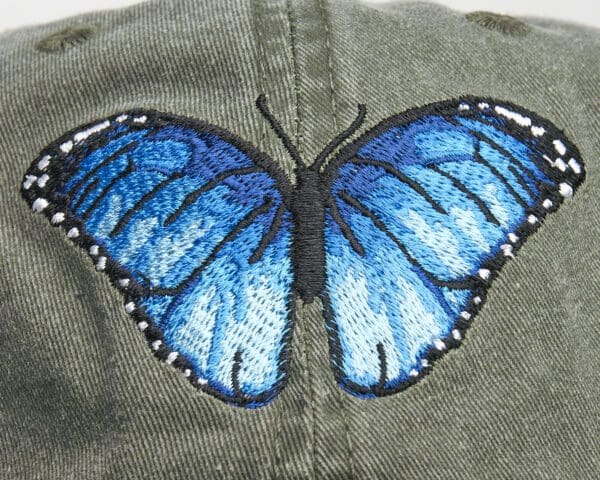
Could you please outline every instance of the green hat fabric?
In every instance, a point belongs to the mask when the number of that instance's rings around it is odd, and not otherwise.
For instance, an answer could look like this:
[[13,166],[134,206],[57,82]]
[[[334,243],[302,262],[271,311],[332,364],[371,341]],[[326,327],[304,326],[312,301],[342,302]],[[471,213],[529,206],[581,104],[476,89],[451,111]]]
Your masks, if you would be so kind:
[[[457,479],[595,479],[600,469],[600,163],[600,31],[590,28],[546,19],[517,19],[480,12],[467,15],[431,3],[405,2],[376,5],[343,0],[154,0],[125,9],[88,14],[47,25],[5,32],[0,40],[0,479]],[[235,408],[191,387],[174,368],[155,360],[123,307],[123,298],[80,250],[42,217],[33,215],[19,193],[24,173],[44,147],[75,127],[130,109],[152,109],[204,120],[234,132],[268,154],[291,177],[294,164],[253,103],[260,93],[268,96],[270,109],[294,139],[303,158],[312,158],[356,117],[356,104],[368,104],[367,127],[410,108],[469,95],[502,99],[529,109],[560,127],[579,150],[588,173],[576,196],[550,217],[496,280],[462,347],[449,353],[423,381],[400,393],[367,401],[350,395],[337,386],[329,364],[329,347],[320,305],[298,303],[287,386],[270,405],[257,409]]]

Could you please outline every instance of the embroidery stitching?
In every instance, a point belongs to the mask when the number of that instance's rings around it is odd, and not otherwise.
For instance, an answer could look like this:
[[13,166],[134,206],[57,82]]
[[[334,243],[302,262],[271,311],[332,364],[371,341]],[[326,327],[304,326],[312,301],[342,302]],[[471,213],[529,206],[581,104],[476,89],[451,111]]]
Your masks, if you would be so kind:
[[[278,184],[279,191],[289,196],[289,184],[287,179],[269,159],[248,144],[226,131],[214,126],[200,122],[155,112],[132,111],[101,122],[95,122],[67,134],[44,151],[26,174],[21,190],[35,213],[44,213],[53,225],[62,227],[70,239],[88,252],[97,270],[108,274],[114,286],[125,295],[124,310],[133,317],[140,331],[144,333],[151,348],[157,358],[178,368],[194,386],[226,402],[251,408],[265,404],[275,397],[284,384],[279,380],[274,388],[261,395],[251,396],[242,395],[232,396],[210,386],[205,378],[197,375],[191,362],[164,342],[164,331],[156,326],[152,317],[140,304],[144,289],[131,273],[112,257],[108,250],[87,232],[83,222],[68,208],[69,198],[54,194],[72,173],[64,170],[64,164],[76,149],[81,149],[77,158],[86,158],[89,154],[106,146],[109,142],[109,134],[120,126],[143,128],[160,124],[174,124],[197,129],[215,136],[245,152],[264,171],[268,171]],[[278,376],[285,379],[289,353],[290,327],[283,334],[283,348],[279,359]],[[240,382],[234,378],[239,373],[241,360],[239,353],[235,352],[233,366],[231,370],[233,389]],[[294,305],[290,294],[287,300],[288,317],[293,317]],[[113,154],[113,158],[134,149],[130,144]]]
[[531,27],[519,19],[510,16],[484,11],[476,11],[465,14],[467,20],[481,27],[492,31],[496,31],[506,35],[518,37],[526,36],[530,32]]
[[66,51],[83,44],[94,36],[99,31],[99,26],[83,24],[68,27],[60,31],[54,33],[44,38],[37,43],[35,48],[40,52],[49,53],[53,53]]
[[[324,176],[331,184],[344,164],[352,163],[354,158],[363,146],[376,139],[395,126],[417,121],[427,115],[438,115],[448,122],[459,126],[452,118],[458,113],[463,119],[476,118],[479,122],[481,112],[508,120],[507,125],[494,124],[500,131],[518,138],[534,137],[540,140],[539,148],[543,161],[539,166],[558,186],[558,191],[547,185],[540,186],[539,201],[526,208],[526,219],[507,235],[497,254],[482,264],[478,271],[463,284],[448,284],[455,288],[463,287],[473,291],[466,308],[457,314],[457,321],[447,336],[432,339],[422,357],[419,368],[411,369],[407,378],[394,387],[381,388],[381,379],[375,387],[367,388],[347,380],[342,367],[343,350],[337,335],[337,321],[329,299],[324,295],[324,314],[330,333],[330,347],[335,375],[342,387],[351,393],[368,398],[397,393],[413,385],[431,371],[434,363],[450,350],[459,346],[464,339],[466,331],[485,303],[487,291],[505,263],[512,258],[530,235],[535,232],[546,215],[558,209],[563,200],[572,196],[577,187],[584,181],[585,173],[577,148],[552,124],[531,112],[507,102],[471,97],[465,97],[458,101],[443,102],[408,111],[386,120],[362,136],[352,144],[344,148],[326,168]],[[378,342],[375,353],[381,358],[381,377],[385,376],[386,365],[385,352]],[[347,238],[358,254],[363,253],[355,246],[355,239]],[[571,158],[567,163],[561,158],[567,154]],[[554,161],[551,157],[552,153],[560,155]],[[485,137],[477,134],[478,140],[482,141]],[[479,154],[477,161],[484,162]],[[503,177],[498,171],[495,176]]]
[[[195,386],[226,402],[251,408],[268,404],[285,385],[295,296],[308,303],[320,297],[329,335],[332,367],[339,384],[350,393],[367,398],[397,393],[425,376],[439,357],[461,343],[470,324],[485,302],[486,292],[500,270],[541,223],[546,214],[555,211],[566,197],[570,197],[586,176],[578,151],[555,126],[534,114],[507,102],[471,97],[434,104],[393,116],[344,146],[365,121],[366,109],[362,105],[353,124],[329,143],[311,166],[305,167],[296,146],[268,110],[263,95],[256,104],[296,163],[296,186],[292,186],[281,170],[264,154],[231,133],[210,124],[151,111],[133,111],[74,130],[43,151],[25,175],[21,191],[35,213],[44,213],[53,225],[61,225],[68,237],[87,251],[98,270],[106,272],[115,286],[125,294],[125,310],[134,318],[158,358],[179,368]],[[89,222],[109,218],[113,209],[96,219],[105,198],[111,198],[120,183],[141,172],[132,156],[147,140],[134,140],[113,151],[73,185],[83,163],[115,143],[119,134],[132,135],[136,132],[165,141],[205,142],[206,151],[212,151],[206,138],[216,138],[221,163],[235,154],[245,159],[221,170],[206,159],[211,155],[194,150],[198,169],[211,167],[203,183],[173,205],[160,206],[168,215],[162,224],[166,228],[180,222],[207,193],[228,187],[233,205],[255,205],[228,225],[210,254],[177,286],[153,285],[153,279],[125,267],[98,238],[88,232]],[[178,297],[204,278],[214,263],[229,260],[227,248],[259,222],[264,225],[261,235],[249,237],[256,245],[246,259],[248,267],[275,268],[272,245],[288,247],[292,265],[289,274],[278,268],[282,279],[293,275],[293,284],[283,288],[285,312],[270,312],[279,319],[279,328],[277,361],[271,387],[252,395],[243,390],[250,388],[242,379],[245,352],[239,347],[230,356],[229,381],[218,383],[213,376],[198,375],[198,366],[165,340],[166,325],[156,325],[157,316],[148,312],[148,297]],[[378,328],[393,317],[382,311],[390,300],[376,300],[366,282],[401,281],[392,292],[416,292],[411,301],[399,304],[406,312],[425,311],[410,329],[411,315],[399,318],[405,331],[417,336],[433,332],[418,324],[438,312],[452,324],[446,334],[417,342],[412,356],[398,351],[401,341],[380,340],[370,345],[368,338],[384,334]],[[464,254],[442,252],[452,246],[452,235],[438,233],[458,218],[445,204],[461,195],[474,206],[463,216],[464,232],[484,236],[477,221],[468,225],[469,215],[480,212],[486,222],[500,229],[503,216],[524,217],[507,235],[495,254],[486,259],[471,243]],[[163,192],[186,176],[181,165],[168,167],[169,160],[149,148],[139,155],[156,170],[165,169],[162,180],[143,194],[111,228],[108,237],[120,236],[136,216]],[[459,171],[454,157],[479,165],[497,188],[505,192],[504,211],[479,189],[484,180],[473,182]],[[390,271],[377,270],[371,247],[360,238],[369,229],[390,260],[402,258],[409,269],[395,281]],[[393,191],[407,197],[430,218],[424,220],[412,209],[401,225],[387,219],[396,214]],[[358,265],[377,274],[348,275],[337,270],[335,248],[349,252],[338,258],[356,256]],[[355,330],[365,337],[356,347],[366,364],[352,366],[347,359],[354,346],[347,342]],[[336,287],[347,288],[349,281],[363,282],[367,297],[359,299],[360,287],[340,296]],[[456,278],[449,273],[469,270],[460,262],[476,262],[478,270]],[[209,316],[215,293],[204,292],[204,316]],[[242,338],[260,350],[265,344],[256,345],[257,326]],[[410,370],[397,364],[403,358],[418,358]],[[410,271],[419,273],[418,292],[409,283]],[[423,128],[423,135],[403,132],[408,128]],[[434,271],[432,259],[448,269]],[[447,238],[442,248],[430,238]],[[256,194],[241,195],[251,184]],[[471,156],[459,155],[472,144]],[[216,319],[211,334],[221,331]],[[61,192],[69,184],[72,197]],[[132,246],[124,240],[118,249]],[[189,308],[199,308],[198,298]],[[353,303],[366,310],[352,310]]]

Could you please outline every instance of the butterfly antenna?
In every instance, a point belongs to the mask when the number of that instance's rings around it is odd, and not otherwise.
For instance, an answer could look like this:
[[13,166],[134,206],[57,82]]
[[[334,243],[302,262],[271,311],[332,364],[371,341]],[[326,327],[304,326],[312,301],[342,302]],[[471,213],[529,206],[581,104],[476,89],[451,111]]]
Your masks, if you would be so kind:
[[257,107],[262,115],[268,122],[277,135],[281,140],[284,146],[299,168],[303,165],[302,159],[296,146],[284,130],[281,124],[272,114],[268,109],[266,96],[262,94],[257,98],[256,103]]
[[311,168],[319,170],[323,164],[331,154],[349,138],[363,125],[367,112],[366,104],[358,104],[358,113],[356,118],[348,128],[333,139],[323,150],[318,156]]

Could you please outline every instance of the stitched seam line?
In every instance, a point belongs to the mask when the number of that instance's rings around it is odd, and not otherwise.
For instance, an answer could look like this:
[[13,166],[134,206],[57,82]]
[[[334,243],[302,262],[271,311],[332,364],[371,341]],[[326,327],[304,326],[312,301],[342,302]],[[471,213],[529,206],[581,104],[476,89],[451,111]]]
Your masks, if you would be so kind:
[[296,132],[296,145],[302,157],[305,158],[305,152],[303,148],[302,135],[300,127],[303,122],[300,106],[299,97],[300,99],[300,86],[298,74],[298,60],[295,35],[296,28],[293,21],[292,10],[290,0],[286,0],[286,5],[288,24],[292,62],[292,72],[294,84],[294,97],[296,108],[296,116],[295,120]]
[[331,42],[331,24],[330,24],[327,12],[326,0],[320,0],[321,15],[325,32],[325,42],[327,54],[327,66],[329,78],[330,95],[331,101],[332,113],[334,129],[337,133],[338,127],[337,110],[338,112],[337,103],[335,97],[335,89],[333,67],[333,58]]
[[[266,85],[266,68],[263,66],[267,60],[264,44],[263,34],[260,27],[260,20],[256,18],[260,16],[260,2],[253,0],[251,1],[252,11],[252,18],[257,39],[257,46],[259,62],[259,83],[260,93],[265,93]],[[262,131],[258,147],[262,149],[268,132],[268,127],[264,122],[260,122]]]
[[[302,158],[305,158],[305,153],[303,149],[301,140],[302,136],[300,127],[302,123],[301,111],[299,97],[300,86],[298,75],[298,59],[297,55],[295,34],[296,28],[293,19],[292,8],[290,0],[286,0],[288,23],[290,38],[291,53],[293,64],[294,93],[296,105],[296,144]],[[312,436],[309,439],[308,449],[311,455],[311,479],[316,480],[316,476],[315,461],[316,457],[315,452],[315,433],[314,429],[315,421],[315,416],[314,397],[309,368],[309,361],[305,336],[301,335],[300,341],[306,362],[303,374],[308,381],[309,397],[307,404],[310,410],[311,424],[307,425]],[[294,325],[298,325],[298,319],[294,317]],[[297,298],[293,300],[297,303]],[[301,330],[298,327],[296,331]],[[298,310],[296,308],[296,316]]]
[[[331,37],[332,26],[330,20],[327,9],[326,0],[320,0],[321,14],[325,32],[325,39],[327,54],[327,64],[329,76],[329,80],[330,92],[334,130],[338,131],[338,121],[337,117],[338,108],[335,96],[335,88],[333,62],[333,55]],[[340,408],[342,414],[341,419],[344,425],[344,433],[348,450],[348,466],[349,480],[355,479],[354,462],[354,454],[350,434],[350,428],[343,412],[345,409],[345,400],[341,392],[337,392],[340,399]]]
[[[259,71],[259,86],[261,94],[265,93],[266,87],[266,78],[267,74],[265,66],[267,59],[263,34],[260,25],[260,17],[262,16],[259,1],[251,0],[252,18],[257,40],[257,46],[259,63],[258,67]],[[272,447],[274,451],[275,457],[272,462],[272,470],[270,476],[273,480],[279,478],[281,459],[281,440],[282,420],[280,411],[276,416],[276,429]],[[263,122],[261,122],[262,127],[262,131],[259,143],[259,148],[264,148],[264,144],[268,133],[268,126]]]

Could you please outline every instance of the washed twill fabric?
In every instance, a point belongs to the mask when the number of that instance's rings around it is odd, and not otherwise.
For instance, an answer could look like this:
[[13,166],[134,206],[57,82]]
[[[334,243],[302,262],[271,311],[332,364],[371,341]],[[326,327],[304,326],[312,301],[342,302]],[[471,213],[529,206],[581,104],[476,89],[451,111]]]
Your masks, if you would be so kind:
[[349,1],[150,1],[125,9],[96,13],[0,34],[0,479],[116,478],[213,479],[595,479],[600,469],[599,243],[600,35],[597,30],[553,20],[519,19],[484,12],[462,13],[429,3],[397,2],[383,6]]

